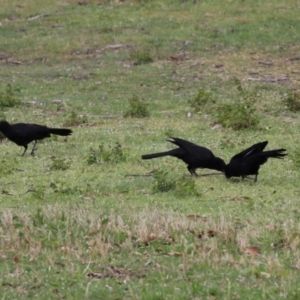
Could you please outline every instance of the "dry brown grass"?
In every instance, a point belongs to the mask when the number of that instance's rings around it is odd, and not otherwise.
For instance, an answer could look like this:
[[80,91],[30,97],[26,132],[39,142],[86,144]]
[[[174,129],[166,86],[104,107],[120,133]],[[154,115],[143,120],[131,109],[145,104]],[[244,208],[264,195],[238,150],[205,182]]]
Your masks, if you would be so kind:
[[[34,224],[33,219],[38,218],[28,213],[7,210],[1,214],[1,255],[7,255],[7,253],[21,254],[26,256],[35,257],[39,256],[41,252],[58,251],[74,254],[78,258],[84,255],[92,255],[97,253],[106,258],[117,247],[133,251],[141,247],[148,247],[153,242],[170,245],[174,248],[179,245],[183,246],[183,254],[206,258],[209,253],[217,267],[222,261],[233,263],[236,259],[235,254],[239,253],[242,265],[245,260],[245,255],[249,247],[265,247],[260,253],[267,259],[274,259],[275,251],[291,251],[297,257],[299,250],[300,237],[298,234],[300,225],[293,220],[288,220],[280,226],[276,221],[265,224],[258,218],[254,216],[242,225],[230,215],[220,213],[214,217],[198,217],[194,219],[172,211],[162,211],[158,209],[144,209],[131,216],[128,212],[123,215],[112,213],[103,217],[99,217],[98,213],[92,213],[90,208],[75,209],[71,207],[65,207],[62,214],[61,205],[54,205],[50,207],[44,207],[39,213],[43,221],[39,224]],[[276,236],[278,231],[282,232],[279,239],[268,245],[264,243],[263,236]],[[57,243],[52,249],[51,244],[47,244],[47,237],[50,238],[54,236]],[[126,238],[117,244],[114,238],[121,234],[125,234]],[[232,245],[232,250],[228,250],[227,245]],[[51,227],[55,223],[58,227]],[[191,254],[189,247],[193,249]],[[261,225],[257,226],[258,221]]]

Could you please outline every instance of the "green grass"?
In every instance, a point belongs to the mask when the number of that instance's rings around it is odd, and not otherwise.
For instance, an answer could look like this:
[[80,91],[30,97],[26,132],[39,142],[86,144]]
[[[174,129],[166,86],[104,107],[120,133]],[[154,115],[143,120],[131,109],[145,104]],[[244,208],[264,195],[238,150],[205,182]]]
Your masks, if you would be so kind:
[[[295,1],[273,1],[271,5],[265,1],[183,1],[171,0],[93,1],[26,1],[22,3],[13,0],[1,3],[0,22],[0,87],[1,117],[12,123],[27,122],[72,128],[73,134],[67,139],[56,137],[39,142],[35,157],[20,157],[23,150],[1,137],[0,180],[0,291],[1,299],[279,299],[298,299],[300,295],[298,286],[300,265],[299,256],[299,148],[297,140],[300,128],[299,113],[288,105],[287,95],[299,95],[299,60],[294,59],[299,51],[299,4]],[[170,136],[181,137],[207,147],[227,162],[234,154],[259,141],[269,140],[267,149],[286,148],[289,155],[283,160],[271,160],[262,167],[257,182],[236,179],[228,180],[221,176],[191,178],[183,162],[170,157],[147,161],[140,160],[140,155],[173,148],[166,140]],[[221,108],[230,108],[238,101],[249,103],[259,121],[254,128],[245,129],[220,127],[218,116]],[[239,80],[244,94],[239,94],[234,77]],[[154,170],[154,176],[146,176]]]

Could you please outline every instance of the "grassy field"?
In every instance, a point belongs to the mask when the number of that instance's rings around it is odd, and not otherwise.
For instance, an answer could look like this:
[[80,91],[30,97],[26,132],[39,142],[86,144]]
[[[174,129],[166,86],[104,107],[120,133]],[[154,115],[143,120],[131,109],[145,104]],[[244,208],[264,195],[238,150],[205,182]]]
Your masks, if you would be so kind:
[[[0,179],[0,299],[285,299],[300,299],[300,242],[299,173],[300,163],[299,130],[300,30],[299,3],[294,0],[255,1],[177,0],[87,0],[2,1],[0,16],[0,117],[12,123],[27,122],[70,128],[74,131],[68,139],[53,137],[40,142],[35,156],[20,157],[23,150],[8,140],[0,139]],[[143,161],[140,155],[172,149],[172,145],[165,140],[171,136],[180,137],[207,147],[228,162],[233,155],[259,141],[269,140],[267,149],[286,148],[289,155],[283,160],[270,160],[261,169],[257,182],[214,176],[191,178],[184,163],[172,157]],[[208,170],[198,170],[198,174],[205,174]]]

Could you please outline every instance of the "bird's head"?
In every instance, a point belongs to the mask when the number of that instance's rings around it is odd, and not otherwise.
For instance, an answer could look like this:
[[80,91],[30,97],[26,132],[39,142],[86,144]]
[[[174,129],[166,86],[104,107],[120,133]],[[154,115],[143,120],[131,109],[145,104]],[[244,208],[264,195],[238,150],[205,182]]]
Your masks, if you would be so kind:
[[226,165],[224,171],[224,173],[227,179],[231,178],[232,177],[230,169],[230,166],[228,165]]
[[216,157],[215,160],[215,169],[222,172],[223,174],[225,171],[226,165],[224,161],[224,160],[218,157]]
[[9,129],[9,125],[10,126],[8,122],[4,120],[3,120],[1,121],[0,122],[0,131],[3,130],[7,129],[8,127]]

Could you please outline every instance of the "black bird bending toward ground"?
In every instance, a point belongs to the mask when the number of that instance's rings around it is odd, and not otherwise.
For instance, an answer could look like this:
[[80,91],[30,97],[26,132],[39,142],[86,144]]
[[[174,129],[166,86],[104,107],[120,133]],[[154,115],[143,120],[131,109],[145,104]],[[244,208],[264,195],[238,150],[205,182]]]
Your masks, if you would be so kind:
[[242,177],[243,180],[247,175],[255,175],[254,181],[257,181],[258,172],[261,165],[267,162],[268,158],[276,158],[281,159],[288,154],[283,153],[287,149],[280,149],[265,151],[263,151],[269,141],[265,141],[253,145],[250,147],[232,157],[230,161],[226,166],[225,170],[225,174],[226,178],[235,177]]
[[72,134],[72,130],[68,129],[53,128],[49,128],[45,126],[36,124],[18,123],[10,125],[7,121],[0,121],[0,130],[8,139],[16,144],[25,148],[22,154],[23,157],[28,148],[28,144],[34,141],[34,145],[31,152],[31,155],[34,155],[34,151],[38,149],[35,148],[38,140],[41,140],[45,138],[49,138],[53,134],[63,136],[67,136]]
[[152,154],[142,155],[142,159],[149,159],[166,156],[172,156],[182,160],[188,165],[187,168],[189,172],[193,175],[197,176],[196,172],[195,172],[197,168],[203,168],[212,169],[224,172],[226,164],[221,158],[215,157],[213,153],[208,149],[185,140],[178,138],[173,138],[166,140],[178,146],[180,148],[176,148],[169,151],[157,153]]

